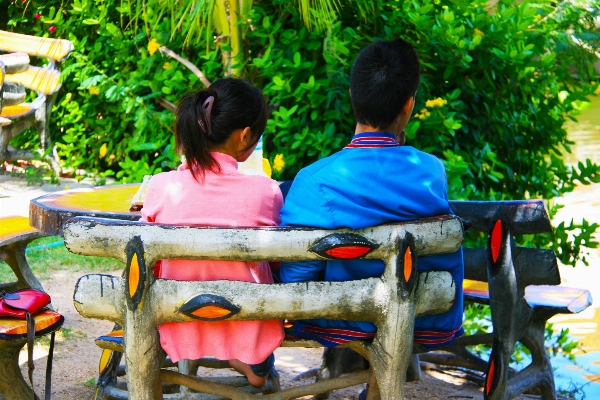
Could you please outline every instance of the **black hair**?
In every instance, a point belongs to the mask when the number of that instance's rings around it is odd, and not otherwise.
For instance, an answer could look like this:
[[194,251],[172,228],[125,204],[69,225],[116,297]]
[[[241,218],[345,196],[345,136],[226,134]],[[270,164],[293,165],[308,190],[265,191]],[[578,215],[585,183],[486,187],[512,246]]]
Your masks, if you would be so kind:
[[399,115],[407,100],[415,94],[418,87],[420,76],[420,64],[416,53],[412,45],[401,39],[387,41],[378,41],[363,49],[358,56],[351,70],[350,79],[351,99],[356,121],[380,129],[387,129]]
[[[252,139],[249,149],[257,143],[265,129],[268,117],[268,107],[264,96],[261,91],[246,81],[235,78],[225,78],[216,81],[207,88],[194,93],[185,95],[179,102],[176,112],[175,131],[175,138],[177,151],[183,154],[193,177],[197,180],[199,174],[202,178],[206,170],[220,172],[220,166],[209,152],[211,147],[225,144],[235,130],[250,127]],[[206,108],[202,106],[210,96],[214,97],[210,115],[206,115]]]

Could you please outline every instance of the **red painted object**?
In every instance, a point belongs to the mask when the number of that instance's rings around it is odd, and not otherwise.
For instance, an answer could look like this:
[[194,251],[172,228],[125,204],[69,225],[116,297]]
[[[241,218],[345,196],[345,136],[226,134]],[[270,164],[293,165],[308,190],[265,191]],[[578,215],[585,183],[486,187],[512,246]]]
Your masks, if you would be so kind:
[[485,392],[486,396],[490,393],[494,377],[495,364],[494,359],[492,359],[489,364],[489,366],[486,378],[485,388]]
[[340,246],[342,247],[337,247],[326,251],[325,253],[335,258],[344,259],[351,259],[360,257],[368,253],[371,249],[370,247],[362,246]]
[[26,319],[26,314],[28,311],[31,315],[35,314],[50,303],[50,296],[44,292],[34,289],[22,289],[10,293],[6,293],[0,297],[0,317],[12,317],[22,319]]
[[498,259],[501,247],[502,241],[502,222],[499,220],[497,220],[492,231],[490,243],[490,247],[493,261],[495,263]]

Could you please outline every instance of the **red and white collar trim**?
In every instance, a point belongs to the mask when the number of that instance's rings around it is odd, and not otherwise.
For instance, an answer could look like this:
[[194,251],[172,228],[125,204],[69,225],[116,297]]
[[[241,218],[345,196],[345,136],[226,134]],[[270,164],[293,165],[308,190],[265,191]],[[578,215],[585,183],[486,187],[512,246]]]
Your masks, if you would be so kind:
[[344,148],[373,148],[392,147],[401,146],[397,141],[395,135],[387,132],[364,132],[354,135],[352,141]]

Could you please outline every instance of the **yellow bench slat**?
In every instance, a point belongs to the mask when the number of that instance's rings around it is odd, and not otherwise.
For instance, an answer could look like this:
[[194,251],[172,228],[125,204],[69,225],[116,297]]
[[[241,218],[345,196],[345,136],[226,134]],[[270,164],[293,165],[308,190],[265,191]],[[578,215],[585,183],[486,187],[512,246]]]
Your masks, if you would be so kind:
[[69,40],[47,38],[18,34],[4,31],[0,31],[0,50],[8,52],[25,52],[30,55],[48,58],[60,61],[66,58],[73,48],[72,44]]
[[40,92],[42,92],[47,95],[54,93],[60,88],[60,71],[50,69],[30,66],[26,71],[13,74],[7,74],[5,77],[5,81],[23,85],[25,87]]
[[[547,285],[532,285],[525,288],[525,299],[530,306],[535,307],[540,307],[561,308],[567,310],[572,313],[577,313],[586,309],[592,302],[591,295],[588,290],[561,286]],[[476,299],[489,300],[489,292],[488,283],[466,279],[463,282],[464,295]]]
[[9,119],[16,119],[27,115],[35,111],[32,107],[27,105],[21,104],[19,105],[9,106],[3,107],[0,112],[0,116]]
[[[56,312],[49,310],[44,310],[34,316],[36,336],[44,335],[60,328],[64,319],[62,315]],[[18,340],[26,337],[27,331],[27,322],[25,319],[7,318],[0,318],[0,339],[9,340]]]

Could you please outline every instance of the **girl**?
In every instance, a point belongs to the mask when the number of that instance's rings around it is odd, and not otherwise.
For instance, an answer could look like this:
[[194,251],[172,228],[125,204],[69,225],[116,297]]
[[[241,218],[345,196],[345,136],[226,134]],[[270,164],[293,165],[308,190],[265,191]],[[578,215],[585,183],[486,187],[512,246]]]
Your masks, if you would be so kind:
[[[186,161],[177,170],[156,175],[150,181],[143,208],[141,221],[172,224],[239,227],[254,226],[276,226],[280,222],[279,211],[283,204],[282,195],[276,182],[263,176],[242,175],[237,169],[238,163],[246,160],[255,148],[266,126],[268,109],[263,94],[257,89],[241,79],[228,78],[215,81],[208,89],[183,97],[180,101],[176,112],[175,135],[177,150],[185,156]],[[229,362],[232,367],[247,377],[251,385],[263,387],[273,367],[273,352],[282,342],[284,335],[281,321],[237,321],[166,323],[159,326],[161,345],[173,362],[183,359],[196,359],[210,355]],[[230,280],[263,283],[274,283],[268,262],[206,261],[205,260],[161,260],[158,278],[193,281]]]

